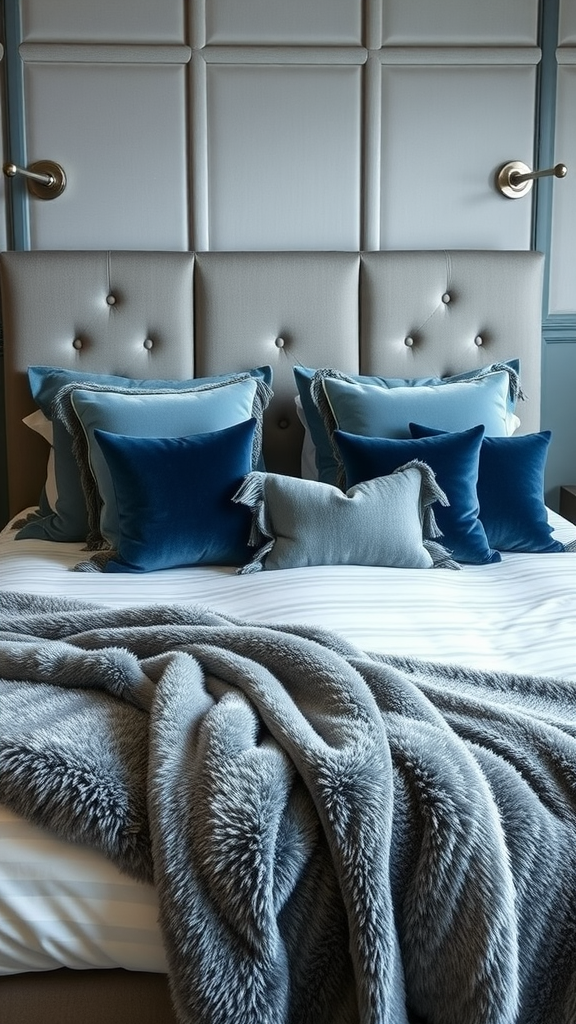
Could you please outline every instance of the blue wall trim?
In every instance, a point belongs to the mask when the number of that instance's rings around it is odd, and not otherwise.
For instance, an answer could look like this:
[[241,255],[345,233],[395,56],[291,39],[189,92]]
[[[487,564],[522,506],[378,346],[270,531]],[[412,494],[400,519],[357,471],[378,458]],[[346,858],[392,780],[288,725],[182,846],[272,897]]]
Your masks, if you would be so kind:
[[[546,254],[542,319],[542,426],[551,429],[563,442],[550,453],[546,478],[546,502],[557,510],[559,501],[559,483],[573,480],[574,464],[570,431],[566,429],[566,414],[572,407],[572,401],[567,405],[562,381],[557,380],[558,366],[554,354],[561,355],[556,346],[573,346],[576,342],[576,313],[550,314],[550,259],[552,236],[553,192],[563,184],[552,177],[540,179],[536,184],[533,211],[533,247]],[[542,55],[537,84],[537,114],[535,148],[535,167],[544,168],[553,166],[563,155],[555,153],[555,142],[558,32],[560,0],[540,0],[540,15],[539,38]],[[561,360],[571,366],[571,352],[568,348]]]
[[[6,85],[7,119],[7,140],[9,159],[20,166],[26,166],[27,161],[25,127],[23,65],[19,55],[19,49],[22,36],[19,0],[4,0],[5,77]],[[28,204],[26,187],[22,178],[16,175],[7,187],[8,224],[9,242],[10,249],[25,250],[30,248],[30,232]]]
[[[537,85],[537,114],[535,144],[535,167],[542,168],[554,166],[561,156],[555,154],[555,136],[557,69],[556,53],[558,42],[559,10],[559,0],[540,0],[540,45],[542,54]],[[562,183],[551,177],[546,177],[535,183],[535,193],[533,213],[533,248],[545,252],[547,269],[544,284],[543,309],[543,326],[547,332],[558,324],[571,325],[576,329],[576,308],[573,315],[549,315],[549,272],[551,244],[553,192],[555,188],[562,187]]]

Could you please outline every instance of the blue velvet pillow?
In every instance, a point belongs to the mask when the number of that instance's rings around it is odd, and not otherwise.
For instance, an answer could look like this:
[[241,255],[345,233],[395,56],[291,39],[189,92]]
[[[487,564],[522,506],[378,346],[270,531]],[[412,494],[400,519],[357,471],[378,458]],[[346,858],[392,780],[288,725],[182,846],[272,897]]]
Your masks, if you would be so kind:
[[[564,545],[552,537],[552,528],[549,523],[544,498],[544,473],[551,431],[541,432],[504,438],[485,437],[481,444],[477,488],[480,517],[490,544],[499,551],[510,551],[540,553],[565,551]],[[438,432],[422,425],[410,423],[412,436],[423,438],[438,436]]]
[[398,467],[413,460],[427,463],[435,474],[438,484],[445,493],[449,503],[447,507],[438,506],[436,513],[437,524],[442,533],[442,542],[457,562],[473,564],[482,564],[500,561],[500,554],[491,548],[482,523],[478,517],[479,509],[476,491],[480,450],[484,432],[481,425],[456,433],[444,433],[419,439],[396,439],[360,436],[337,430],[333,436],[341,455],[348,488],[363,480],[390,473]]
[[[253,453],[253,470],[257,466],[261,433],[261,407],[257,407],[257,382],[248,375],[244,378],[187,390],[168,391],[106,390],[75,387],[69,393],[69,401],[83,432],[78,431],[78,444],[76,451],[82,473],[90,528],[87,538],[88,547],[108,546],[115,549],[118,539],[118,523],[115,497],[109,472],[99,446],[94,440],[96,428],[118,434],[143,437],[160,436],[167,437],[186,436],[193,433],[207,433],[255,417],[258,424],[258,451]],[[78,426],[72,417],[73,428]]]
[[518,420],[515,413],[517,399],[522,396],[519,377],[520,371],[520,360],[514,359],[505,363],[491,364],[485,367],[442,378],[438,377],[412,378],[405,379],[365,375],[342,374],[333,369],[313,369],[297,365],[293,370],[305,420],[315,452],[317,478],[327,483],[335,483],[335,461],[329,433],[327,429],[324,417],[317,404],[318,393],[324,376],[331,375],[362,385],[372,385],[387,390],[400,387],[405,388],[435,387],[477,379],[497,370],[505,369],[509,376],[509,385],[507,399],[507,433],[511,434],[518,425]]
[[246,562],[250,550],[248,544],[251,527],[251,516],[249,510],[233,502],[232,498],[252,467],[252,451],[256,422],[252,419],[218,431],[171,438],[144,438],[119,435],[96,429],[95,441],[100,446],[112,479],[117,504],[119,532],[116,552],[104,565],[105,572],[145,572],[182,566],[201,565],[240,565]]
[[54,475],[56,486],[56,503],[50,507],[43,491],[39,499],[39,511],[16,535],[16,539],[29,538],[54,541],[73,542],[85,540],[89,531],[86,501],[78,464],[73,451],[72,438],[59,416],[54,415],[54,402],[62,389],[73,384],[89,384],[127,389],[172,390],[188,389],[213,384],[248,375],[270,387],[272,378],[271,366],[253,368],[244,374],[230,374],[183,380],[144,380],[115,375],[103,374],[42,365],[28,367],[28,377],[31,394],[39,408],[53,424],[53,441]]

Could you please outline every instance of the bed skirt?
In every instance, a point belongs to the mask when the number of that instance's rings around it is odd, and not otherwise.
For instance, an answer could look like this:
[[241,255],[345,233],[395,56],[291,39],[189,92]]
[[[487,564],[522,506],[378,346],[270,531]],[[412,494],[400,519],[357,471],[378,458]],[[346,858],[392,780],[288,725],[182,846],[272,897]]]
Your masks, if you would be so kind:
[[14,975],[0,978],[0,1004],[3,1020],[8,1024],[86,1024],[158,1024],[176,1024],[176,1018],[171,1005],[166,975],[113,969],[105,970],[72,970],[63,968],[58,970]]

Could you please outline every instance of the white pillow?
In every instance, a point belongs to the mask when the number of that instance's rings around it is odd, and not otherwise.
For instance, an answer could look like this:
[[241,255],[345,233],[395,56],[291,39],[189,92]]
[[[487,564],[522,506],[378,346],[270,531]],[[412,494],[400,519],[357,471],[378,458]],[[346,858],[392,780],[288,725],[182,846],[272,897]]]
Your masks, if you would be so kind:
[[53,427],[52,423],[41,410],[37,410],[23,418],[22,422],[30,429],[37,433],[45,439],[50,446],[50,450],[47,465],[46,479],[44,486],[44,494],[47,502],[51,510],[55,510],[58,495],[57,490],[54,463],[53,434]]

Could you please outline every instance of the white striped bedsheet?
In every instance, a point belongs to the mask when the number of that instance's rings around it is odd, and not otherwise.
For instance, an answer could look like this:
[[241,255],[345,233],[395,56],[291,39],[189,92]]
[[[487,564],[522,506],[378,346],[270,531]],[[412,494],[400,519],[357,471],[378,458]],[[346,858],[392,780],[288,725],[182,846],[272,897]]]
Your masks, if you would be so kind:
[[123,967],[130,970],[165,972],[166,963],[157,921],[158,908],[155,890],[124,875],[102,855],[89,848],[64,843],[48,832],[36,827],[0,804],[0,975],[55,969],[64,966],[75,969]]
[[[576,631],[576,557],[572,554],[503,554],[501,563],[485,566],[464,566],[460,571],[396,569],[354,566],[325,566],[240,576],[229,568],[189,568],[134,575],[71,572],[77,562],[88,557],[80,545],[14,540],[14,532],[5,529],[0,535],[0,589],[44,595],[65,596],[113,606],[177,603],[199,603],[220,612],[263,622],[303,623],[336,630],[363,649],[466,664],[478,668],[560,675],[576,680],[574,650]],[[550,518],[559,540],[575,540],[576,527],[550,511]]]
[[[15,540],[12,530],[0,532],[0,590],[66,596],[114,606],[191,602],[260,622],[304,623],[336,630],[363,649],[496,669],[561,676],[576,682],[576,554],[504,554],[502,563],[459,570],[405,570],[332,566],[239,576],[231,569],[183,569],[136,576],[70,572],[78,560],[87,557],[80,546]],[[156,921],[157,907],[153,888],[129,880],[93,850],[67,845],[0,806],[0,973],[71,967],[119,967],[155,971],[166,970]],[[576,539],[576,528],[550,512],[557,538],[566,541]]]

